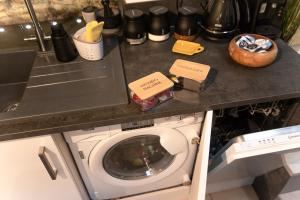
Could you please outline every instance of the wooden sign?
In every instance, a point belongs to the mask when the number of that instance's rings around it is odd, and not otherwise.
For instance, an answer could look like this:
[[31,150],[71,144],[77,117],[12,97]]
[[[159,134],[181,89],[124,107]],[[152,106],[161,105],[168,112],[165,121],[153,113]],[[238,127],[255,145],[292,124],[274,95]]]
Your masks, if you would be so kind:
[[177,76],[194,80],[200,83],[205,80],[210,70],[210,67],[211,66],[198,63],[188,61],[180,59],[177,59],[172,66],[169,71],[172,74]]
[[187,55],[193,55],[200,52],[204,51],[204,47],[199,44],[200,43],[191,42],[183,40],[177,40],[174,45],[172,49],[173,52],[178,53],[179,53]]
[[156,72],[137,80],[133,82],[128,85],[131,90],[132,91],[142,100],[148,99],[148,98],[156,95],[172,87],[173,87],[174,83],[161,73],[160,72]]

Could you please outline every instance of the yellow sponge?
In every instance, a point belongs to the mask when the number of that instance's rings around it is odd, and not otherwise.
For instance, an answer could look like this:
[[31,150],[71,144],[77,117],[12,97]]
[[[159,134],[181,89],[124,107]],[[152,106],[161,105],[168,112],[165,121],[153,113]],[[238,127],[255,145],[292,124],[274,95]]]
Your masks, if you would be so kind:
[[86,32],[84,34],[84,38],[85,42],[96,42],[100,39],[104,24],[104,22],[97,23],[99,22],[96,21],[92,21],[86,24]]

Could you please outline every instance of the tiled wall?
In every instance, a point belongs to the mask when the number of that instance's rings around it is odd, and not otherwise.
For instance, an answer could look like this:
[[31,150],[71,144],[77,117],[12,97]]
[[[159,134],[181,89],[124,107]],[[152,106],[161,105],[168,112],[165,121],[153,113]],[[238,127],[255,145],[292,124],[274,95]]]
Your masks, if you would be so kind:
[[[31,0],[39,20],[41,21],[53,19],[60,19],[70,17],[68,16],[78,15],[82,8],[90,4],[95,5],[98,7],[101,7],[100,0]],[[24,0],[0,0],[0,26],[3,25],[16,24],[31,21],[29,16],[25,5]],[[151,5],[160,4],[168,7],[172,11],[174,11],[176,7],[176,0],[161,0],[143,4],[136,4],[125,6],[125,9],[133,7],[140,8],[144,10],[148,9]],[[200,0],[184,0],[182,5],[191,5],[195,6],[200,7]],[[117,0],[111,0],[112,5],[118,5]],[[119,0],[120,1],[124,0]]]
[[[150,7],[154,5],[162,5],[169,8],[170,11],[175,12],[176,12],[176,0],[157,0],[159,1],[154,1],[142,3],[134,4],[129,4],[124,6],[125,9],[130,8],[138,8],[144,11],[147,11],[149,8]],[[180,2],[182,1],[182,5],[185,6],[189,6],[196,7],[201,12],[200,1],[206,1],[204,0],[177,0]]]
[[[90,4],[94,4],[100,7],[100,0],[95,1],[91,0],[31,0],[39,20],[44,21],[44,20],[57,19],[65,18],[77,14],[84,7]],[[26,22],[30,20],[24,0],[0,0],[0,25],[4,25],[21,23]]]

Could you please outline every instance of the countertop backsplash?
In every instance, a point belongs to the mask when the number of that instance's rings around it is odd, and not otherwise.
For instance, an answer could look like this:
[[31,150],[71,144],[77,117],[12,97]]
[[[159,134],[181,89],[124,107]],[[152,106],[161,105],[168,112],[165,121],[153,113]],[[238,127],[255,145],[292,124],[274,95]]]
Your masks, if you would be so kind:
[[[74,16],[78,16],[83,7],[90,5],[94,5],[100,8],[101,7],[101,0],[32,0],[33,5],[37,15],[39,21],[48,21],[56,19],[65,19]],[[26,23],[31,21],[26,7],[24,1],[25,0],[0,0],[0,26]],[[112,7],[120,5],[119,1],[125,7],[122,9],[137,8],[146,11],[153,5],[163,5],[169,8],[170,11],[176,13],[176,0],[159,0],[151,2],[134,4],[124,5],[124,0],[114,0],[110,0]],[[197,7],[201,13],[200,2],[206,0],[186,0],[181,4],[185,6],[190,6]]]
[[[88,5],[96,5],[97,7],[101,7],[100,0],[95,1],[91,0],[32,0],[32,2],[38,18],[40,21],[44,21],[56,19],[62,19],[70,17],[76,15],[80,12],[82,8]],[[24,0],[0,0],[0,25],[7,25],[25,23],[30,21],[30,18],[27,9],[25,5]],[[111,0],[112,4],[116,4],[117,0]]]

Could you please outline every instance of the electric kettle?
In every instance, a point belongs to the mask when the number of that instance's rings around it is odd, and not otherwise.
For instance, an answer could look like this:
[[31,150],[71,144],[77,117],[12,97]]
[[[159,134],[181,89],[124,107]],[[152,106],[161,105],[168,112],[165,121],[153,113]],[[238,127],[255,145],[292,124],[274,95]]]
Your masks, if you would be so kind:
[[[202,6],[205,11],[202,21],[200,25],[204,32],[204,37],[213,40],[226,39],[230,39],[239,32],[239,27],[240,23],[250,23],[250,11],[248,1],[244,0],[208,0],[207,6]],[[241,7],[239,1],[244,1]],[[243,13],[243,18],[241,22],[241,13]]]

